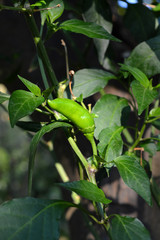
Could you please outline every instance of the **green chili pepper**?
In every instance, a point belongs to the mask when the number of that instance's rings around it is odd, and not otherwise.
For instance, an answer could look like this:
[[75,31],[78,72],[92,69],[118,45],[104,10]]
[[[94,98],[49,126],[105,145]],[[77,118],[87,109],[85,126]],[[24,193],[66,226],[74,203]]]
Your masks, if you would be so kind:
[[90,113],[80,105],[72,100],[63,98],[57,98],[53,100],[48,100],[48,102],[49,106],[69,119],[80,131],[84,133],[84,134],[88,139],[89,140],[93,138],[94,132],[95,127],[94,120]]

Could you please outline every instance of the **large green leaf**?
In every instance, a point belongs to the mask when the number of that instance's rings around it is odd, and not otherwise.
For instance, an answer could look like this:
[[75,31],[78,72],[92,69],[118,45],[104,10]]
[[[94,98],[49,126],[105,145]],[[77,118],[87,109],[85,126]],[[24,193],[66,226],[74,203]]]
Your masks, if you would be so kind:
[[109,230],[109,235],[110,233],[111,240],[151,240],[150,235],[148,231],[141,222],[137,218],[125,217],[121,216],[116,214],[112,220],[111,221],[111,226]]
[[133,81],[131,84],[132,90],[137,102],[138,106],[138,112],[139,116],[153,101],[158,97],[158,92],[156,90],[147,88],[143,86],[137,81]]
[[37,97],[33,94],[33,93],[22,90],[17,90],[13,92],[9,100],[9,107],[8,105],[10,120],[11,126],[14,127],[14,126],[17,121],[25,116],[29,115],[40,105],[44,102],[44,97],[41,96]]
[[[64,5],[62,0],[55,0],[53,1],[49,0],[45,0],[46,4],[42,5],[41,8],[48,8],[48,9],[41,11],[41,21],[43,26],[45,21],[48,18],[50,21],[52,23],[61,16],[64,10]],[[57,4],[60,4],[60,7],[55,7],[55,6],[59,5]],[[54,7],[56,8],[53,8]]]
[[124,22],[125,26],[132,37],[137,43],[147,40],[153,36],[155,32],[155,26],[156,28],[155,22],[156,20],[154,15],[152,11],[151,11],[146,7],[142,4],[128,4],[128,7],[124,18]]
[[24,239],[31,240],[37,240],[35,239],[42,240],[58,240],[60,236],[59,231],[59,223],[62,215],[66,209],[66,208],[74,206],[72,203],[61,201],[57,201],[41,199],[29,198],[24,198],[22,199],[16,199],[3,203],[0,207],[0,236],[1,240],[20,240]]
[[138,193],[150,206],[152,205],[152,201],[150,188],[150,184],[149,180],[145,171],[140,165],[138,161],[134,158],[129,156],[124,155],[115,159],[114,161],[122,178],[126,184],[127,185],[132,189]]
[[132,74],[135,79],[135,80],[139,81],[140,84],[147,88],[148,87],[150,83],[149,80],[145,74],[137,68],[127,65],[123,64],[121,64],[121,70],[123,70],[127,71]]
[[98,117],[94,119],[96,128],[95,131],[95,136],[98,140],[98,136],[102,129],[110,127],[115,125],[120,126],[121,124],[121,120],[123,113],[124,108],[127,107],[128,107],[128,102],[126,99],[122,98],[119,99],[117,96],[108,94],[103,96],[96,102],[96,103],[93,109],[93,113],[95,113]]
[[[111,33],[112,29],[112,17],[109,5],[108,4],[105,0],[100,0],[102,1],[96,0],[86,0],[88,1],[84,1],[83,7],[84,11],[83,15],[84,21],[91,22],[93,22],[101,26],[110,33]],[[108,47],[109,41],[110,40],[100,39],[94,39],[94,43],[96,47],[98,56],[99,62],[103,65],[105,54]]]
[[106,164],[108,163],[114,160],[114,159],[122,154],[123,142],[121,137],[121,133],[123,129],[123,127],[115,126],[111,126],[113,127],[106,128],[101,131],[98,138],[99,138],[98,151],[99,149],[100,157],[104,159],[104,163],[106,167],[111,167],[115,164],[114,163]]
[[95,24],[97,23],[86,22],[76,19],[71,19],[66,21],[61,24],[60,24],[59,28],[62,29],[73,32],[83,34],[91,38],[110,39],[108,40],[119,41],[117,42],[121,41],[115,37],[107,32],[102,26]]
[[73,191],[85,198],[90,200],[93,201],[100,202],[106,204],[108,204],[112,202],[112,201],[106,198],[104,192],[94,184],[85,180],[82,180],[78,181],[63,183],[59,183],[58,185],[62,186],[71,191]]
[[160,35],[156,37],[149,40],[145,42],[140,43],[131,53],[130,57],[124,62],[127,64],[138,68],[143,72],[149,77],[153,76],[160,73]]
[[93,69],[83,69],[78,71],[77,71],[75,75],[74,76],[73,92],[76,97],[78,97],[82,94],[84,99],[85,98],[88,97],[99,91],[106,86],[108,82],[110,79],[114,79],[115,77],[114,75],[108,72],[103,70]]
[[6,101],[7,99],[8,101],[10,97],[11,96],[2,92],[0,92],[0,104]]
[[18,77],[28,89],[29,91],[33,93],[33,94],[37,96],[41,96],[41,91],[39,87],[35,84],[34,84],[26,79],[18,75]]
[[31,191],[32,181],[33,172],[34,162],[35,157],[38,144],[43,135],[53,130],[54,129],[61,127],[69,127],[73,126],[69,124],[64,122],[54,122],[52,123],[44,126],[40,129],[41,130],[37,132],[32,139],[30,147],[29,164],[29,173],[28,171],[29,179],[29,191]]

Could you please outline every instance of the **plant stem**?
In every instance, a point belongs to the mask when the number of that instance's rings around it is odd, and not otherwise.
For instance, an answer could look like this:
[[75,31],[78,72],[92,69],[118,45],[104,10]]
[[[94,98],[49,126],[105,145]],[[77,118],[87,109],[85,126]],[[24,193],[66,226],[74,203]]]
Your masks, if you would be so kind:
[[129,152],[132,152],[136,146],[137,146],[141,139],[145,130],[146,126],[146,120],[148,116],[148,109],[147,107],[145,114],[145,120],[140,132],[138,138],[137,139],[131,147],[130,146]]
[[97,165],[97,161],[95,156],[97,155],[97,147],[93,136],[92,138],[89,139],[91,140],[89,140],[91,144],[93,153],[93,163],[97,168],[98,166]]
[[47,53],[46,49],[40,36],[39,31],[36,24],[33,14],[25,13],[25,17],[28,25],[32,34],[34,40],[35,46],[36,46],[39,57],[41,58],[44,65],[46,71],[50,80],[52,85],[56,88],[58,87],[58,82],[53,69]]
[[123,131],[123,135],[124,135],[128,143],[131,143],[129,144],[133,143],[133,139],[130,133],[126,127]]
[[17,11],[24,12],[28,10],[25,8],[20,7],[16,7],[8,6],[0,4],[0,10],[8,10]]

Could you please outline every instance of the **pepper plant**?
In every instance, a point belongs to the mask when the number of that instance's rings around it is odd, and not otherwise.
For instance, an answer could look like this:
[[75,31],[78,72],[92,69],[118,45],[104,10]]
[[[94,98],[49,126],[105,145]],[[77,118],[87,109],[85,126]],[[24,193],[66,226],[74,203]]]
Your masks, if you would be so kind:
[[[74,207],[88,216],[87,220],[103,227],[107,239],[117,240],[140,239],[151,239],[149,232],[142,222],[136,218],[114,214],[108,215],[108,209],[112,208],[112,200],[108,198],[99,186],[96,175],[104,168],[109,179],[112,168],[117,168],[123,181],[152,207],[152,196],[160,207],[160,196],[158,187],[151,174],[151,162],[145,160],[143,156],[138,154],[137,150],[150,152],[149,146],[151,142],[158,152],[160,139],[155,130],[160,129],[159,82],[154,76],[160,74],[159,47],[159,25],[155,25],[159,12],[159,6],[154,2],[150,9],[143,5],[141,0],[137,5],[129,5],[125,16],[126,26],[129,16],[133,16],[136,8],[140,13],[145,12],[150,18],[150,26],[144,27],[145,36],[137,36],[138,29],[134,29],[134,22],[130,28],[131,33],[135,36],[136,45],[124,62],[115,65],[112,56],[107,51],[110,47],[109,43],[116,42],[120,45],[123,41],[112,35],[111,7],[107,1],[84,1],[80,8],[73,7],[68,1],[56,0],[43,0],[32,3],[26,0],[14,1],[13,6],[0,5],[0,9],[21,12],[24,16],[31,32],[37,52],[38,60],[45,88],[43,92],[38,86],[22,76],[18,75],[18,79],[24,84],[27,90],[16,90],[10,95],[0,93],[0,104],[8,100],[8,111],[11,127],[17,126],[31,133],[35,133],[31,139],[28,167],[28,196],[24,198],[14,199],[4,203],[0,207],[0,235],[2,240],[11,239],[51,239],[58,240],[60,236],[59,227],[59,222],[66,209]],[[78,160],[79,180],[71,182],[66,175],[65,170],[58,161],[55,165],[63,181],[57,185],[72,191],[72,202],[53,199],[40,199],[32,196],[32,190],[34,171],[34,163],[36,155],[37,147],[46,133],[53,133],[59,129],[63,129],[66,137]],[[74,72],[69,69],[66,43],[62,41],[66,56],[66,79],[57,79],[45,46],[45,41],[58,31],[71,32],[84,35],[93,40],[102,69],[84,68]],[[105,93],[104,89],[112,78],[120,83],[130,97],[128,99]],[[76,137],[80,132],[86,137],[92,148],[91,156],[87,159],[81,151],[77,143]],[[45,116],[45,122],[26,121],[21,118],[31,115],[35,110]],[[64,10],[76,12],[76,19],[61,20]],[[98,92],[100,93],[100,97],[94,104],[86,106],[85,100]],[[84,207],[82,199],[86,198],[92,202],[95,212],[94,214]],[[41,22],[40,31],[35,21],[34,15],[40,12]],[[128,121],[131,111],[136,120],[135,126],[131,126]],[[149,126],[152,130],[150,136],[145,138],[144,133]],[[94,239],[100,239],[96,233]],[[47,32],[42,30],[47,26]],[[53,146],[55,141],[50,140]],[[118,1],[113,1],[115,5]],[[134,135],[130,132],[131,128]]]

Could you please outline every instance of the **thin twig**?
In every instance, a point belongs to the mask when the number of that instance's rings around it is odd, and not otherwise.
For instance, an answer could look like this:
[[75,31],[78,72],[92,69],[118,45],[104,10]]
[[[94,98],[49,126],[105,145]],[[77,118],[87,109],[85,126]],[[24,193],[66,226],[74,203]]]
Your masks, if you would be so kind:
[[69,73],[70,78],[69,85],[69,89],[73,99],[76,99],[75,95],[73,94],[72,87],[71,88],[73,77],[75,73],[73,70],[70,70]]
[[33,12],[37,12],[46,10],[50,10],[58,7],[62,7],[60,6],[62,5],[58,4],[56,6],[45,8],[37,9],[33,9]]
[[61,41],[61,45],[64,47],[65,55],[66,69],[66,76],[69,81],[69,67],[68,54],[67,47],[65,42],[62,38]]

